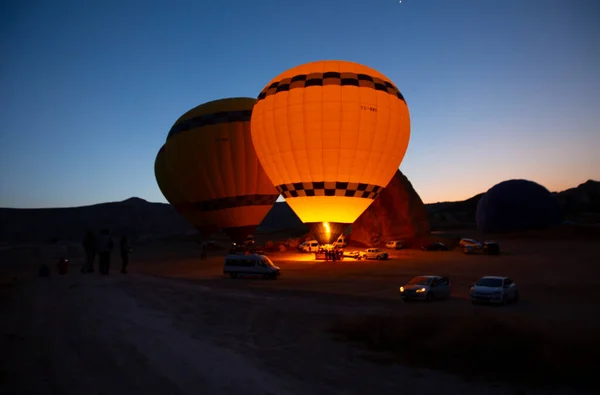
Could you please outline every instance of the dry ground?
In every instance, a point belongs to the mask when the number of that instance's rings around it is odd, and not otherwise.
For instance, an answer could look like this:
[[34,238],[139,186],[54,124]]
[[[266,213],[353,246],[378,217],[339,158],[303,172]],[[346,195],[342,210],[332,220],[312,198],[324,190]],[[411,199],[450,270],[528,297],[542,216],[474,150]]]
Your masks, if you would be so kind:
[[[279,280],[228,279],[222,275],[222,255],[216,251],[205,261],[198,260],[197,245],[184,241],[135,246],[129,276],[120,275],[115,261],[111,277],[79,274],[80,255],[74,248],[71,252],[72,269],[67,276],[35,277],[38,262],[49,255],[36,246],[0,251],[0,323],[2,327],[0,393],[120,394],[142,393],[173,394],[269,393],[276,394],[392,394],[417,391],[424,394],[584,393],[569,386],[558,388],[559,377],[584,382],[596,364],[598,347],[591,339],[599,332],[600,272],[597,255],[598,240],[549,240],[530,238],[499,240],[505,253],[500,256],[465,255],[457,251],[444,252],[394,251],[389,261],[343,261],[339,263],[313,262],[308,254],[274,253],[269,257],[283,269]],[[467,300],[469,285],[481,275],[507,274],[521,287],[521,303],[498,308],[472,305]],[[449,300],[431,303],[402,303],[398,298],[398,287],[417,274],[449,274],[455,295]],[[505,350],[512,351],[509,367],[492,381],[464,377],[479,368],[469,361],[480,361],[479,354],[498,354],[498,358],[483,359],[492,365],[506,357]],[[512,383],[517,370],[533,372],[521,385]],[[392,355],[375,353],[368,348],[393,351]],[[537,349],[518,348],[524,344],[535,344]],[[550,387],[534,390],[535,385],[547,383]],[[427,366],[456,373],[427,370]],[[578,368],[565,372],[565,365]]]

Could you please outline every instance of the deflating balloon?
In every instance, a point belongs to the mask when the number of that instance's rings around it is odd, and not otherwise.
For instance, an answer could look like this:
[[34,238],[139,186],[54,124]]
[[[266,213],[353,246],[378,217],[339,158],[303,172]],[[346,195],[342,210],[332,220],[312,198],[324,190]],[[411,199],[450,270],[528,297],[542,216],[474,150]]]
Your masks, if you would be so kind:
[[196,107],[186,113],[176,121],[168,135],[166,145],[167,165],[176,183],[186,199],[205,215],[209,222],[224,230],[236,242],[242,242],[257,226],[271,209],[279,194],[265,173],[255,153],[250,134],[250,119],[253,106],[256,100],[251,98],[229,98],[209,102]]
[[364,65],[345,61],[318,61],[294,67],[274,78],[260,93],[252,114],[252,138],[258,157],[271,181],[302,221],[307,224],[321,243],[331,243],[368,207],[390,181],[399,167],[407,149],[410,136],[410,120],[408,108],[403,96],[395,85],[384,75]]
[[206,238],[216,230],[215,226],[207,223],[201,212],[196,209],[193,204],[188,201],[177,187],[170,176],[166,166],[165,155],[165,147],[163,144],[158,153],[154,165],[155,177],[160,190],[165,198],[183,218],[195,226],[204,239]]
[[514,179],[502,182],[489,189],[480,199],[477,206],[476,219],[478,229],[485,232],[506,232],[533,229],[538,229],[556,225],[562,221],[562,214],[557,200],[545,187],[532,181],[520,179]]

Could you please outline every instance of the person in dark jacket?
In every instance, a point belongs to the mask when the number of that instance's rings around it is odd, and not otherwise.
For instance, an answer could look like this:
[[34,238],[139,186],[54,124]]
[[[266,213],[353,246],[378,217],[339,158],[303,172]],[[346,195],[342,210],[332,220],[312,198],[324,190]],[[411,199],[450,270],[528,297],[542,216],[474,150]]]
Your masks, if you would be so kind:
[[43,262],[39,269],[38,273],[40,277],[49,277],[50,275],[50,270],[47,264]]
[[127,272],[126,268],[129,262],[129,253],[131,252],[131,248],[129,242],[129,240],[127,236],[122,236],[120,240],[120,252],[122,264],[121,274],[126,274]]
[[85,236],[82,244],[85,252],[86,260],[81,270],[82,273],[90,273],[94,272],[94,262],[97,251],[97,242],[96,235],[90,230],[88,230]]
[[98,242],[99,264],[99,269],[101,274],[105,275],[109,275],[110,265],[110,254],[113,248],[113,241],[109,233],[108,229],[103,229],[99,238]]

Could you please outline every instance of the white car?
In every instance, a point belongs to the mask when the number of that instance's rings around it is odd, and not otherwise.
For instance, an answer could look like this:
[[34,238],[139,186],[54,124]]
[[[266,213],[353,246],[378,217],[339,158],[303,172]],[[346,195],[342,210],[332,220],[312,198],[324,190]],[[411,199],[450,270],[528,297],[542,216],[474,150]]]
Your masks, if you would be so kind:
[[393,249],[401,249],[406,247],[406,243],[404,241],[400,240],[396,240],[392,241],[388,241],[386,244],[386,248]]
[[459,246],[461,248],[467,247],[482,248],[482,243],[481,243],[476,240],[467,238],[460,239]]
[[451,285],[449,277],[428,275],[426,276],[419,276],[414,278],[407,284],[400,287],[400,292],[401,296],[404,300],[413,299],[424,299],[428,301],[436,299],[448,298],[451,293]]
[[315,252],[319,251],[320,247],[319,243],[315,240],[311,240],[303,243],[298,246],[299,250],[302,252]]
[[379,248],[370,248],[360,252],[359,257],[359,259],[368,259],[385,260],[389,257],[388,253],[384,251]]
[[346,248],[348,244],[345,235],[341,235],[337,240],[334,245],[337,248]]
[[517,302],[519,299],[519,291],[515,282],[508,277],[496,276],[484,276],[471,286],[470,295],[473,304],[481,302],[489,303],[502,304],[513,302]]

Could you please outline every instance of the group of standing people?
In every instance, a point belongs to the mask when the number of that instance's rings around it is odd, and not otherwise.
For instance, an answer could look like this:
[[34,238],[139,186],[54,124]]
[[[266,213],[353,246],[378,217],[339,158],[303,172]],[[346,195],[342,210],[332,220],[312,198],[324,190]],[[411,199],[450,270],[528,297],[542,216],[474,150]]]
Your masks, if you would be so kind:
[[343,251],[338,249],[326,249],[325,252],[325,260],[328,261],[339,261],[344,258],[343,257]]
[[[82,273],[94,273],[94,261],[97,254],[99,258],[99,271],[101,275],[109,275],[111,260],[111,253],[114,248],[114,243],[108,229],[103,229],[97,238],[93,231],[88,230],[84,238],[83,243],[86,259],[85,263],[81,270]],[[122,264],[121,273],[126,274],[129,261],[129,254],[132,250],[127,236],[122,236],[119,243],[119,250]]]

